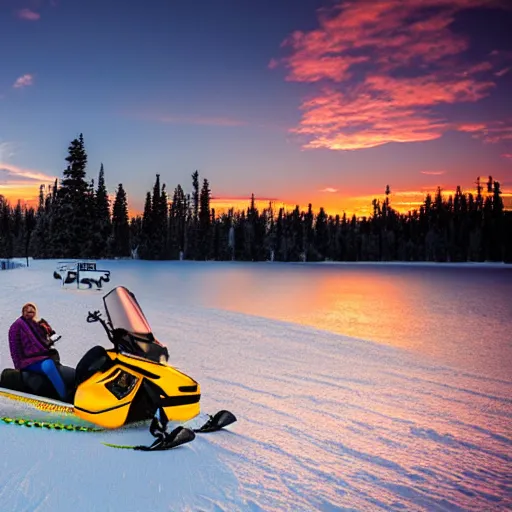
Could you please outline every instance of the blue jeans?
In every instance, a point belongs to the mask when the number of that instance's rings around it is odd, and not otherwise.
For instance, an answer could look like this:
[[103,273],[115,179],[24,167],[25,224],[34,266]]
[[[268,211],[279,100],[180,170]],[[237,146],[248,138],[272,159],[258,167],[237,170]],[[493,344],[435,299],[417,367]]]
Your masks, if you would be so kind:
[[62,400],[65,400],[67,393],[67,389],[62,377],[57,368],[54,361],[51,359],[45,359],[45,360],[34,363],[26,367],[25,369],[39,374],[43,374],[47,376],[53,385]]

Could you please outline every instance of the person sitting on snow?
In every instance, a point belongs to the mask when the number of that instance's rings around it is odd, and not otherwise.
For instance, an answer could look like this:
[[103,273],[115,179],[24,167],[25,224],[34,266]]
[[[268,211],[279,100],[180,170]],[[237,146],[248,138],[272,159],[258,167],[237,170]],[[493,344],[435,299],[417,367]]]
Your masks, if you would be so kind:
[[53,385],[62,400],[66,399],[68,392],[64,381],[57,368],[54,358],[58,352],[51,347],[53,341],[49,334],[52,330],[47,322],[40,323],[35,320],[37,309],[33,303],[26,303],[22,309],[22,314],[11,326],[9,330],[9,344],[11,355],[15,368],[19,370],[27,370],[36,373],[46,375]]

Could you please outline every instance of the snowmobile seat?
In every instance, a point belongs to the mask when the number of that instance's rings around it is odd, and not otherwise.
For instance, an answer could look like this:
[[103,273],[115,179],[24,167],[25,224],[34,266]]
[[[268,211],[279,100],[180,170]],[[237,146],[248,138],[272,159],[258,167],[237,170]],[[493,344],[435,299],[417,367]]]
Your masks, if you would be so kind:
[[43,397],[60,400],[60,398],[51,381],[44,375],[29,371],[22,370],[20,374],[24,389],[21,390],[21,391]]
[[0,387],[17,391],[23,392],[24,388],[21,374],[18,370],[7,368],[2,371],[0,378]]
[[[0,387],[57,400],[61,400],[51,381],[44,375],[29,371],[12,369],[8,368],[3,370],[0,379]],[[57,367],[72,397],[74,395],[75,385],[75,371],[73,368],[57,364]]]
[[0,379],[0,386],[4,388],[48,398],[59,399],[59,397],[51,382],[46,376],[28,371],[12,369],[8,368],[3,370]]
[[71,367],[59,364],[56,365],[60,373],[68,390],[75,389],[75,378],[76,370]]

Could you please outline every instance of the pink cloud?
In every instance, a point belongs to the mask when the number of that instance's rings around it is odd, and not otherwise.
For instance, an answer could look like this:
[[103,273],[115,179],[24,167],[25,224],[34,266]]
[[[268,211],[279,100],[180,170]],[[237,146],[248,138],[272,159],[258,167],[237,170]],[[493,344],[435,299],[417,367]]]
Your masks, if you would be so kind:
[[512,154],[507,153],[505,154],[500,155],[504,158],[511,159],[512,161]]
[[445,174],[445,171],[421,171],[420,170],[421,174],[428,175],[430,175],[437,176]]
[[368,57],[344,57],[346,58],[323,56],[318,59],[314,57],[306,58],[302,58],[295,59],[292,72],[287,77],[287,81],[299,81],[316,82],[328,78],[336,82],[343,82],[351,77],[349,70],[353,65],[367,61]]
[[500,70],[494,73],[496,77],[501,77],[507,74],[512,68],[512,67],[508,67]]
[[40,19],[40,14],[30,9],[26,8],[20,10],[16,13],[18,18],[29,21],[36,21]]
[[307,32],[297,31],[284,41],[282,47],[289,50],[289,55],[279,60],[273,59],[269,67],[273,69],[281,65],[288,70],[286,81],[320,83],[321,88],[301,104],[302,118],[298,126],[290,131],[304,137],[303,148],[325,148],[337,150],[351,150],[374,147],[391,142],[408,142],[432,140],[440,137],[453,125],[433,113],[436,105],[478,101],[492,93],[495,86],[493,78],[504,73],[503,61],[511,57],[501,52],[493,52],[486,61],[467,64],[462,60],[462,53],[469,49],[469,40],[450,29],[456,13],[463,9],[492,5],[504,7],[505,3],[498,0],[416,0],[410,3],[399,0],[368,0],[364,2],[345,2],[330,10],[322,10],[319,16],[319,28]]
[[17,79],[13,84],[13,88],[21,88],[33,85],[33,79],[34,79],[33,75],[29,74],[25,74]]
[[398,105],[391,98],[374,94],[364,85],[358,88],[350,95],[328,89],[318,96],[303,103],[302,108],[304,112],[300,126],[292,130],[295,134],[306,135],[310,140],[305,144],[305,148],[326,148],[338,150],[351,150],[374,147],[390,142],[407,142],[432,140],[438,138],[448,126],[445,122],[427,116],[423,113],[417,112],[406,104],[402,106]]
[[268,65],[269,70],[270,69],[274,69],[278,67],[279,65],[279,61],[276,59],[271,59]]
[[339,190],[331,187],[328,187],[323,189],[319,191],[322,192],[331,193],[335,193]]
[[482,140],[486,143],[494,144],[503,141],[512,140],[512,120],[507,120],[505,121],[501,121],[482,123],[466,124],[456,125],[454,129],[467,133],[471,133],[473,138]]

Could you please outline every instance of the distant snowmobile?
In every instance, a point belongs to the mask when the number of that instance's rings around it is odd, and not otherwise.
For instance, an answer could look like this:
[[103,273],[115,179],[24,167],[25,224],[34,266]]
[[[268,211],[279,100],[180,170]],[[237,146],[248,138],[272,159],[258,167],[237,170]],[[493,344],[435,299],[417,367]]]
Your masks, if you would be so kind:
[[101,289],[103,282],[108,283],[110,280],[110,271],[97,269],[96,263],[90,262],[60,262],[53,274],[53,278],[62,280],[62,286],[75,283],[78,289],[86,287],[90,290],[94,285],[97,289]]
[[94,346],[82,358],[75,369],[60,365],[59,369],[69,389],[75,390],[69,404],[59,401],[55,390],[46,376],[23,370],[3,369],[0,379],[0,411],[8,409],[10,402],[12,411],[18,403],[31,409],[32,420],[1,417],[4,422],[43,427],[51,424],[47,420],[55,419],[61,422],[59,428],[70,430],[116,429],[127,425],[150,421],[150,432],[156,438],[151,446],[130,446],[108,445],[120,448],[128,448],[140,450],[166,450],[194,440],[196,432],[211,432],[219,430],[237,420],[230,411],[223,410],[212,416],[202,427],[193,430],[180,425],[170,432],[166,431],[168,421],[186,422],[200,415],[200,386],[195,380],[168,364],[169,353],[166,347],[155,339],[151,329],[135,297],[126,287],[118,286],[105,295],[103,299],[108,321],[103,320],[99,311],[88,312],[87,322],[100,322],[115,348],[107,350],[101,346]]

